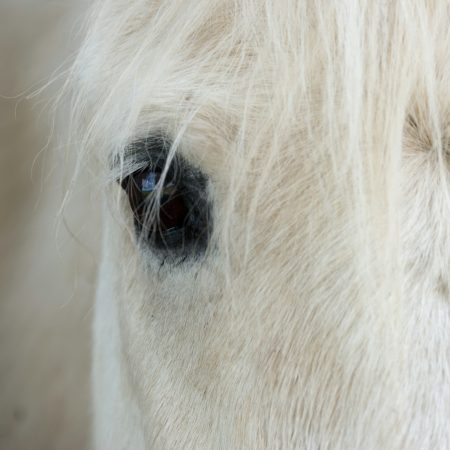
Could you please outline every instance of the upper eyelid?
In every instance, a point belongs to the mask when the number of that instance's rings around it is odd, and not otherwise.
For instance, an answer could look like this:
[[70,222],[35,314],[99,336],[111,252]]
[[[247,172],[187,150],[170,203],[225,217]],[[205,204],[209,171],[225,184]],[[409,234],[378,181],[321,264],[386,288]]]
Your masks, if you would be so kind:
[[149,164],[142,162],[137,162],[124,156],[120,155],[112,159],[114,161],[111,165],[110,174],[111,172],[111,179],[114,180],[120,184],[129,176],[135,172],[145,168]]
[[162,137],[158,136],[156,137],[150,137],[135,140],[127,146],[121,154],[117,154],[113,157],[112,170],[114,178],[118,180],[123,179],[130,175],[134,172],[145,168],[152,167],[163,170],[167,163],[166,157],[170,148],[170,142]]

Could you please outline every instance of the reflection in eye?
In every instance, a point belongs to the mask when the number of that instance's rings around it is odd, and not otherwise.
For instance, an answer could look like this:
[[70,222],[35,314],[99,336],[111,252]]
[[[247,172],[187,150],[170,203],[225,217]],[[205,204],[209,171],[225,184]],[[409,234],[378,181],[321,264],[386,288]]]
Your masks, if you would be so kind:
[[[162,174],[165,164],[165,155],[164,148],[157,148],[155,159],[151,157],[155,149],[155,141],[146,141],[140,145],[147,145],[145,154],[150,160],[146,166],[135,171],[123,179],[120,183],[127,195],[134,216],[134,220],[139,241],[147,244],[153,249],[175,258],[193,256],[205,251],[207,244],[210,225],[210,216],[206,190],[206,177],[197,169],[191,167],[180,156],[176,156],[163,178]],[[152,142],[152,147],[148,148],[148,142]]]

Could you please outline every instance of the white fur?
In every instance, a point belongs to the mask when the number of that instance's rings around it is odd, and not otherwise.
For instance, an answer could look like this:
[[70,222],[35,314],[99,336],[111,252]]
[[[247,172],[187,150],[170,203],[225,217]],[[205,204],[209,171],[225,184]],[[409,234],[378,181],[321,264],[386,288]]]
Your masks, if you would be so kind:
[[[339,0],[170,0],[102,0],[95,5],[87,39],[70,77],[75,86],[72,124],[81,168],[90,166],[104,194],[103,258],[96,306],[94,368],[95,448],[100,450],[157,448],[408,449],[450,448],[449,192],[448,179],[450,107],[450,3],[446,0],[398,0],[394,2]],[[110,164],[134,139],[161,132],[173,139],[173,152],[179,152],[209,176],[215,228],[205,261],[161,268],[157,256],[141,253],[134,240],[131,211]]]

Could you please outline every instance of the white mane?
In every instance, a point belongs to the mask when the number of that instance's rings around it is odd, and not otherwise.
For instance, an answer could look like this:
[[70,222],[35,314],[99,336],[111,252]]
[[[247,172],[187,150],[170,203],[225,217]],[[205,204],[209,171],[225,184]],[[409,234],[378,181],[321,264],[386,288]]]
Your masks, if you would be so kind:
[[[97,308],[95,367],[96,448],[176,448],[418,448],[444,448],[450,444],[449,319],[449,217],[448,172],[450,101],[450,39],[449,2],[417,0],[382,2],[343,0],[294,1],[288,0],[173,0],[169,2],[103,0],[94,7],[89,33],[69,80],[75,86],[72,125],[81,168],[94,165],[99,186],[106,191],[104,251]],[[205,265],[156,269],[157,263],[134,246],[131,213],[116,179],[133,172],[134,165],[123,157],[131,142],[157,134],[171,137],[171,156],[178,151],[208,175],[214,212],[214,230]],[[118,170],[111,162],[122,158]]]

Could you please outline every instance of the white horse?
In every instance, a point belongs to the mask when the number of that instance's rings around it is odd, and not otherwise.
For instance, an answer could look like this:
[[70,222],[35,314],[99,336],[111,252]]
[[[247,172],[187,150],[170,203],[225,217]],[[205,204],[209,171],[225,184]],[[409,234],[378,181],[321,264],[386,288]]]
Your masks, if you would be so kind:
[[88,37],[72,72],[76,91],[73,121],[81,168],[89,164],[104,193],[104,236],[94,326],[94,440],[96,449],[438,449],[450,448],[449,184],[450,94],[450,4],[447,0],[378,2],[346,0],[207,0],[137,1],[103,0],[96,5]]
[[71,150],[79,157],[74,180],[86,171],[103,195],[103,238],[94,321],[93,382],[93,448],[100,450],[189,449],[450,449],[450,197],[449,192],[450,116],[450,4],[448,0],[397,0],[392,2],[349,0],[100,0],[94,5],[86,39],[67,81],[74,91],[70,129]]

